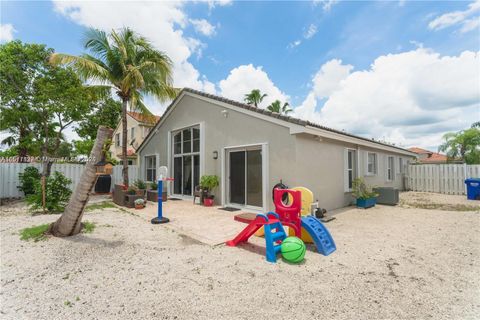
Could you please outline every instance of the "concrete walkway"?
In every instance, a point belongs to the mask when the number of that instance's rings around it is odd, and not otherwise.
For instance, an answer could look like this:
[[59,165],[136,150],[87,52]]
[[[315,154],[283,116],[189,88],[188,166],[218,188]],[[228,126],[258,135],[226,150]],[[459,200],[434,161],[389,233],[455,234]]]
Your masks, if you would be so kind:
[[[169,200],[163,203],[163,215],[171,220],[169,223],[156,226],[160,228],[163,227],[174,230],[189,237],[209,245],[215,245],[222,244],[227,240],[232,239],[247,225],[234,221],[234,215],[241,213],[241,211],[230,212],[218,209],[221,207],[206,207],[199,205],[193,205],[191,200]],[[157,203],[147,202],[147,206],[140,210],[124,208],[133,213],[144,218],[149,222],[153,217],[157,216]]]

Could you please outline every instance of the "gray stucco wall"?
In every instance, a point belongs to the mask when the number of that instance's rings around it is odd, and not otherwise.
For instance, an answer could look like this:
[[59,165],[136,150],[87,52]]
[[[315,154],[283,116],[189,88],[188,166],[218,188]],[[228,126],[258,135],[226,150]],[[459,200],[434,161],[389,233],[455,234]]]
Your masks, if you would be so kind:
[[[158,131],[139,153],[141,177],[145,178],[145,171],[143,157],[147,155],[159,154],[159,165],[167,165],[167,148],[168,132],[203,122],[205,138],[205,157],[203,174],[216,174],[221,180],[223,148],[244,145],[268,143],[268,157],[269,161],[268,170],[268,194],[272,193],[271,189],[281,178],[290,181],[294,178],[294,172],[289,169],[295,161],[295,136],[290,135],[289,128],[281,126],[229,109],[227,118],[222,112],[226,108],[201,100],[186,95],[173,110]],[[215,193],[218,204],[222,195],[220,186]],[[213,151],[217,151],[219,155],[218,159],[213,160]],[[268,199],[271,199],[269,194]]]
[[[330,210],[346,206],[352,203],[353,199],[350,192],[345,192],[344,167],[345,148],[356,149],[358,162],[356,175],[364,178],[367,185],[372,186],[393,187],[403,190],[403,176],[399,171],[398,165],[400,157],[404,159],[404,163],[414,158],[412,157],[391,153],[377,149],[364,147],[323,138],[319,140],[310,135],[303,134],[297,135],[296,146],[295,180],[289,185],[293,187],[299,185],[309,188],[314,194],[315,199],[319,199],[319,205],[323,208]],[[376,175],[367,175],[367,169],[366,156],[367,152],[372,152],[377,153],[378,165]],[[388,156],[394,156],[395,168],[395,177],[394,181],[387,181],[386,176],[385,158]]]
[[[188,95],[181,99],[156,132],[139,153],[140,167],[140,176],[145,179],[145,166],[144,156],[157,154],[157,166],[169,164],[167,156],[168,132],[197,124],[202,123],[205,144],[204,148],[204,170],[201,174],[216,174],[221,180],[222,168],[223,148],[228,147],[255,144],[268,143],[268,184],[267,191],[268,209],[274,209],[271,200],[271,188],[282,179],[289,187],[303,186],[312,190],[316,199],[320,200],[320,206],[330,210],[348,205],[352,200],[351,194],[344,191],[344,151],[346,147],[356,149],[356,145],[344,143],[327,139],[316,139],[310,135],[303,134],[291,135],[288,127],[276,124],[197,98]],[[365,180],[369,185],[382,186],[392,186],[403,189],[402,176],[396,173],[394,182],[387,182],[385,178],[385,165],[384,156],[389,153],[374,149],[360,147],[358,176],[364,176],[366,171],[365,154],[367,149],[378,153],[378,173],[374,176],[366,176]],[[216,202],[220,204],[221,196],[221,186],[216,191]],[[218,159],[213,159],[213,151],[218,151]],[[228,117],[224,116],[223,110],[228,110]],[[398,153],[395,159],[398,168]],[[404,156],[405,160],[412,157]]]

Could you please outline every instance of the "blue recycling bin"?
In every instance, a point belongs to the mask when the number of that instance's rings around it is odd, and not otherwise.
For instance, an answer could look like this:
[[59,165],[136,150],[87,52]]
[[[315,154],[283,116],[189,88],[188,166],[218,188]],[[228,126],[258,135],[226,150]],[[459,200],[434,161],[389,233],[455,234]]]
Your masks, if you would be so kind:
[[480,178],[470,178],[465,180],[465,183],[467,187],[467,199],[472,200],[480,200]]

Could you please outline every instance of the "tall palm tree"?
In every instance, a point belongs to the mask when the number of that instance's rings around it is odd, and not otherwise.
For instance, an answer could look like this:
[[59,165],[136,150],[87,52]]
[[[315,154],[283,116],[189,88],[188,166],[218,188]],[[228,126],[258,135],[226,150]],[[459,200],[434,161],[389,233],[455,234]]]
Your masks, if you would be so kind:
[[246,94],[245,95],[244,101],[248,104],[253,105],[256,107],[260,104],[267,95],[268,94],[262,94],[260,90],[258,89],[253,89],[250,93]]
[[112,30],[111,34],[95,29],[89,29],[86,34],[84,46],[92,54],[83,54],[78,56],[56,53],[50,56],[50,62],[55,65],[60,64],[71,66],[82,79],[91,81],[99,84],[94,86],[101,92],[108,93],[113,89],[122,101],[122,140],[123,182],[125,186],[129,185],[127,154],[127,116],[128,106],[132,110],[136,110],[147,115],[151,115],[143,102],[143,97],[148,94],[163,102],[176,97],[177,90],[172,87],[172,63],[169,57],[164,53],[155,49],[149,41],[128,28],[124,28],[118,31]]
[[[77,234],[81,231],[82,225],[81,221],[83,216],[84,211],[89,199],[90,192],[94,186],[96,181],[96,169],[95,165],[96,161],[88,161],[86,164],[79,181],[67,204],[63,213],[56,221],[50,225],[49,231],[52,235],[60,237],[65,237]],[[111,128],[100,126],[98,129],[94,145],[90,154],[90,159],[100,159],[104,156],[103,148],[106,142],[113,132]]]
[[286,102],[282,105],[280,101],[278,100],[276,100],[270,104],[267,108],[269,111],[287,115],[289,113],[293,111],[289,106],[289,104],[290,103]]

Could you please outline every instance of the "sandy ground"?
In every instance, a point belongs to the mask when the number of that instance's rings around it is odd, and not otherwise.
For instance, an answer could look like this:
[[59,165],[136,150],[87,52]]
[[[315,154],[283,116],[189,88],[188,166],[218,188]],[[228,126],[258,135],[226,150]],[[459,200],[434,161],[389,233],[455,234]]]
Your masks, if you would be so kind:
[[416,192],[410,191],[408,192],[400,192],[400,206],[408,208],[409,207],[429,209],[437,209],[449,211],[480,211],[480,201],[468,200],[465,195],[448,195],[437,193]]
[[58,216],[16,214],[0,215],[1,263],[0,318],[5,319],[273,319],[443,319],[478,319],[480,312],[480,213],[473,211],[456,212],[396,207],[378,206],[369,210],[350,209],[336,215],[336,219],[327,224],[337,244],[337,251],[327,257],[308,250],[304,264],[292,265],[280,260],[274,265],[264,260],[262,239],[257,239],[239,248],[205,245],[167,228],[150,225],[148,217],[111,209],[88,212],[84,219],[98,225],[94,232],[64,239],[54,238],[38,242],[26,242],[19,240],[18,230],[28,226],[54,221]]

